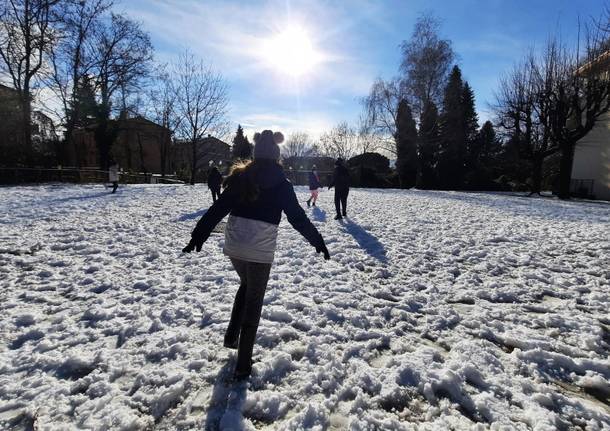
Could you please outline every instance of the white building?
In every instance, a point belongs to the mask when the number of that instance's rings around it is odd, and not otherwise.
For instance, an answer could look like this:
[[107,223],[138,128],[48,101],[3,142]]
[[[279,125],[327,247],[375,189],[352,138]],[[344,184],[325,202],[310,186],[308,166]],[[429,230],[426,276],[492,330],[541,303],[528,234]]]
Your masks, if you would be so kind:
[[[605,200],[610,200],[610,112],[607,112],[600,117],[592,130],[576,144],[572,172],[571,192],[576,195]],[[610,51],[597,60],[591,69],[607,74],[610,67]]]

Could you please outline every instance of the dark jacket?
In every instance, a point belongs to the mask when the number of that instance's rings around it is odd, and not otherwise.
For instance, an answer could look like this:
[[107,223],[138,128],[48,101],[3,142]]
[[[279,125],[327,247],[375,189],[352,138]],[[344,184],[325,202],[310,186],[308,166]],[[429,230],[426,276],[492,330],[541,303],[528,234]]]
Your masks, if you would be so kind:
[[309,174],[309,189],[311,190],[315,190],[322,187],[322,185],[319,180],[318,175],[312,171]]
[[[234,257],[227,249],[236,250],[234,242],[243,239],[245,248],[250,247],[244,254],[251,254],[261,248],[268,254],[268,244],[251,244],[251,239],[259,236],[260,232],[243,233],[244,225],[249,229],[258,229],[265,230],[270,225],[274,225],[276,229],[281,220],[281,213],[285,213],[290,224],[307,239],[310,244],[318,249],[324,246],[323,238],[315,227],[310,221],[299,204],[292,185],[287,179],[282,168],[278,166],[253,167],[238,175],[249,175],[249,180],[256,184],[259,190],[258,198],[253,202],[242,202],[237,187],[230,184],[221,194],[219,198],[202,217],[192,233],[192,238],[196,241],[206,241],[213,229],[227,214],[231,215],[225,231],[225,254]],[[236,231],[230,231],[231,226],[235,226]],[[232,243],[228,246],[229,238]]]
[[207,181],[209,189],[215,190],[220,189],[223,179],[223,178],[219,171],[216,167],[212,167],[209,172]]
[[332,182],[329,188],[334,186],[337,191],[344,191],[349,189],[350,185],[350,176],[348,168],[343,165],[344,164],[340,164],[335,167]]

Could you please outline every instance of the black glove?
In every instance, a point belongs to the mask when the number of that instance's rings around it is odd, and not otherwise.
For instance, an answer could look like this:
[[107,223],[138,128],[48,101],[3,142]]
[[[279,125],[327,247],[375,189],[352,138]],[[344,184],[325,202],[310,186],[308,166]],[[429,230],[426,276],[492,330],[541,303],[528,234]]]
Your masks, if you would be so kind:
[[198,251],[197,252],[201,251],[203,243],[203,241],[197,241],[193,238],[192,238],[186,247],[185,246],[182,250],[183,253],[190,253],[194,250]]
[[322,245],[317,247],[316,248],[316,252],[319,253],[323,253],[325,261],[330,259],[330,255],[328,250],[325,244],[323,242]]

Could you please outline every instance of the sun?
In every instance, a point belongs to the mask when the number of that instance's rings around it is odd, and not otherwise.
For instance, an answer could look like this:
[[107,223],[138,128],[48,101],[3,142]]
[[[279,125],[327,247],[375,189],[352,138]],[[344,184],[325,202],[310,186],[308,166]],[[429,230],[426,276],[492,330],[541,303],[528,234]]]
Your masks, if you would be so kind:
[[315,67],[319,61],[320,56],[316,51],[306,31],[302,28],[294,26],[286,29],[268,39],[264,45],[264,56],[269,65],[275,69],[294,77],[299,77],[310,73]]

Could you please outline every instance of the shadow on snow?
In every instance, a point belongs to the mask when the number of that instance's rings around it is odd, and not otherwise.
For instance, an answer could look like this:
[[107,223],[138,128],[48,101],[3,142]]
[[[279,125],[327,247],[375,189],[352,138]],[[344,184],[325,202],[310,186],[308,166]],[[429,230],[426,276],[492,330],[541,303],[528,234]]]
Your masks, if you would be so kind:
[[313,206],[312,216],[315,221],[321,222],[325,222],[326,220],[326,212],[318,207],[316,205],[314,208]]
[[49,202],[58,203],[72,201],[86,200],[99,198],[103,196],[111,196],[115,197],[120,195],[119,191],[113,195],[110,191],[103,192],[97,193],[91,195],[79,196],[70,196],[68,197],[55,199]]
[[231,357],[220,370],[216,377],[212,394],[207,410],[207,414],[204,429],[207,430],[230,429],[238,429],[242,420],[242,414],[243,406],[246,400],[247,382],[241,382],[235,383],[231,382],[232,374],[235,364],[235,360]]
[[368,254],[383,263],[387,263],[388,261],[384,245],[373,235],[357,224],[350,220],[348,220],[342,223],[344,230],[352,236],[363,250]]
[[184,214],[176,219],[176,221],[186,221],[200,218],[202,216],[209,210],[207,209],[204,209],[191,213]]

